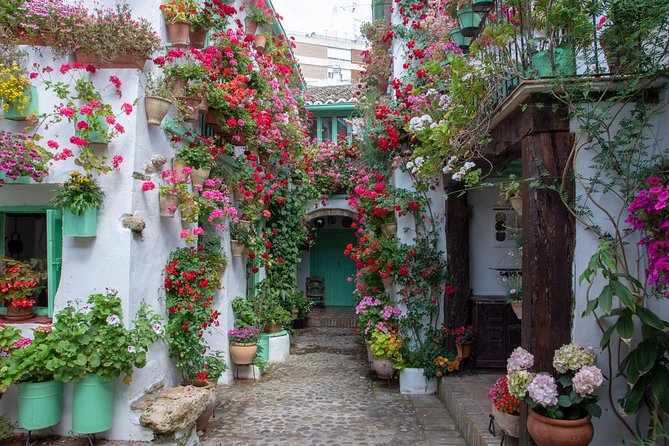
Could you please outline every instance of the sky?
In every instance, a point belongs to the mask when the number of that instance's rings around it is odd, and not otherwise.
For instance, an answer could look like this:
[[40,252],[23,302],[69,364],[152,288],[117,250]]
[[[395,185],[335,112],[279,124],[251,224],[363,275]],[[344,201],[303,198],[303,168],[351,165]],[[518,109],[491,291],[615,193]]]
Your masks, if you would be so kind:
[[359,28],[362,23],[371,20],[371,0],[272,0],[275,9],[283,18],[282,23],[288,35],[292,31],[304,33],[316,32],[316,34],[344,38],[353,39],[359,35]]

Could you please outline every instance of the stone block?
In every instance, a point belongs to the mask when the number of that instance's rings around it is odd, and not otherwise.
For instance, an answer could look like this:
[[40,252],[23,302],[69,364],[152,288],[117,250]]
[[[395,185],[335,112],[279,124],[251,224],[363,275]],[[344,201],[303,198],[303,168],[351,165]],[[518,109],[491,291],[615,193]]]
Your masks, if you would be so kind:
[[133,405],[133,410],[141,411],[140,424],[158,434],[174,433],[185,429],[193,424],[215,398],[215,392],[213,387],[195,387],[190,385],[172,388],[162,389],[148,394],[138,402]]

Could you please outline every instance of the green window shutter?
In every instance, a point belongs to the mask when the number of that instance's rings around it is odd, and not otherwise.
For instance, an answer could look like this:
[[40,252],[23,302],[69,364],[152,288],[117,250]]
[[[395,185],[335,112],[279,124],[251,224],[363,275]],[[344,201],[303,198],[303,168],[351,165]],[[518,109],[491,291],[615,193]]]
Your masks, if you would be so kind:
[[47,210],[47,248],[48,300],[48,313],[49,317],[53,317],[54,301],[55,295],[60,282],[62,266],[62,244],[63,240],[62,231],[62,210]]

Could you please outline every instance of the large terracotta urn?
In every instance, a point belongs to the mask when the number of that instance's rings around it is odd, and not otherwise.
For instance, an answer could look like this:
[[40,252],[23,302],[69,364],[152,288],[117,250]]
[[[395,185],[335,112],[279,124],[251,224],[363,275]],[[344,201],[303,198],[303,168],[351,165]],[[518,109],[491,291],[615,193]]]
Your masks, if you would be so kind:
[[537,413],[530,408],[527,423],[527,429],[532,438],[538,446],[585,446],[589,444],[593,438],[594,430],[591,420],[591,416],[575,420],[562,420],[545,417]]

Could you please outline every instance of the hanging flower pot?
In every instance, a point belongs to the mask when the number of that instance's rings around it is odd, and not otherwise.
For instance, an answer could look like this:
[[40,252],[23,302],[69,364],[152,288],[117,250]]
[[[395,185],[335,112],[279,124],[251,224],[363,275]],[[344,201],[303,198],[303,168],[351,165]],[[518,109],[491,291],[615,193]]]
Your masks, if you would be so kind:
[[233,192],[233,196],[234,200],[236,203],[240,203],[245,200],[245,196],[240,190],[236,189],[234,189]]
[[467,37],[463,36],[461,30],[458,28],[453,28],[450,32],[451,39],[464,53],[468,53],[471,41],[471,39]]
[[182,79],[178,78],[171,78],[169,82],[171,83],[172,93],[175,98],[180,98],[186,96],[186,81]]
[[594,435],[594,430],[589,413],[585,418],[574,420],[562,420],[545,417],[537,413],[530,407],[527,422],[527,429],[532,438],[538,446],[585,446],[590,443]]
[[509,201],[512,207],[516,212],[520,216],[522,217],[522,197],[518,196],[519,197],[514,197],[509,199]]
[[112,427],[114,408],[114,397],[116,384],[115,380],[107,381],[102,379],[99,375],[87,374],[81,379],[74,382],[73,387],[72,420],[72,431],[76,433],[81,433],[86,434],[100,432],[108,430]]
[[257,344],[254,343],[250,344],[230,343],[230,353],[232,360],[235,364],[240,365],[252,364],[254,358],[256,354],[257,348]]
[[249,231],[250,229],[250,225],[251,225],[249,220],[239,220],[239,225],[241,229],[245,231]]
[[457,16],[460,26],[461,34],[465,37],[476,37],[480,34],[481,28],[480,30],[481,15],[473,10],[471,6],[467,6],[457,10]]
[[195,97],[186,97],[185,100],[184,121],[189,122],[194,122],[198,121],[200,112],[199,105],[202,99]]
[[4,115],[5,119],[20,121],[25,121],[28,116],[38,114],[38,97],[37,88],[33,86],[25,89],[24,98],[18,100],[8,104],[8,108]]
[[467,342],[469,343],[457,344],[456,347],[458,356],[462,357],[464,359],[468,359],[471,355],[473,344],[472,342]]
[[62,412],[63,390],[63,383],[59,381],[32,382],[20,383],[18,387],[18,423],[21,428],[28,430],[35,430],[50,427],[60,422]]
[[165,194],[160,194],[159,198],[160,214],[161,217],[170,218],[174,218],[174,217],[179,201],[178,194],[167,193]]
[[233,132],[227,133],[224,136],[225,141],[235,146],[245,146],[247,142],[246,137],[241,128],[236,128]]
[[95,237],[97,230],[97,218],[98,208],[88,207],[80,214],[75,214],[66,206],[63,210],[63,236],[86,237]]
[[191,47],[195,48],[200,49],[204,48],[204,45],[206,41],[208,30],[202,27],[196,26],[190,28],[189,39]]
[[198,105],[198,107],[199,111],[206,114],[208,110],[208,104],[206,100],[207,99],[203,97]]
[[[75,117],[75,136],[76,136],[86,141],[91,149],[98,150],[105,150],[110,140],[109,135],[109,124],[106,120],[106,116],[98,115],[82,115],[76,112]],[[80,128],[79,123],[84,121],[89,128]]]
[[388,86],[389,88],[389,83],[388,78],[379,78],[377,84],[377,92],[382,95],[383,95],[387,94]]
[[179,158],[173,158],[172,163],[172,167],[176,172],[176,174],[182,182],[186,180],[187,176],[183,171],[184,168],[188,167],[187,163],[183,160]]
[[189,23],[181,22],[171,23],[166,24],[167,30],[168,38],[172,45],[179,47],[184,47],[188,46],[188,43],[190,31],[190,27]]
[[389,379],[393,377],[394,371],[393,369],[394,361],[393,359],[385,358],[373,357],[373,367],[376,374],[377,378],[384,379]]
[[117,57],[115,59],[108,62],[101,62],[97,56],[90,55],[83,50],[77,50],[75,53],[76,61],[85,65],[94,65],[100,69],[117,69],[134,68],[142,71],[148,59],[131,52],[126,52],[122,53]]
[[553,48],[553,55],[554,69],[551,60],[549,51],[542,51],[537,53],[532,56],[532,67],[536,70],[539,77],[570,76],[576,75],[576,59],[574,50],[565,48]]
[[194,187],[198,186],[202,187],[207,179],[208,179],[211,171],[211,169],[192,169],[191,176],[191,180]]
[[522,320],[522,301],[514,301],[510,303],[513,311],[519,320]]
[[480,13],[486,13],[492,9],[493,9],[494,5],[494,1],[488,0],[472,0],[472,7],[473,11]]
[[231,247],[232,255],[235,257],[241,257],[243,254],[245,247],[244,243],[234,239],[232,239],[231,242]]
[[389,238],[396,236],[397,232],[397,223],[393,221],[394,222],[383,223],[381,226],[381,230],[383,234],[384,235]]
[[155,96],[147,96],[145,99],[145,105],[148,122],[149,125],[154,125],[159,126],[164,118],[167,114],[172,103],[169,100]]
[[264,51],[266,45],[267,39],[267,37],[263,34],[259,34],[254,36],[254,41],[255,47],[261,51]]
[[258,24],[255,19],[252,18],[247,16],[244,21],[245,25],[245,33],[248,35],[255,35],[258,27]]

